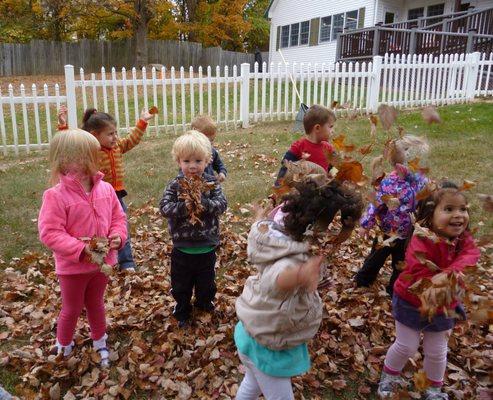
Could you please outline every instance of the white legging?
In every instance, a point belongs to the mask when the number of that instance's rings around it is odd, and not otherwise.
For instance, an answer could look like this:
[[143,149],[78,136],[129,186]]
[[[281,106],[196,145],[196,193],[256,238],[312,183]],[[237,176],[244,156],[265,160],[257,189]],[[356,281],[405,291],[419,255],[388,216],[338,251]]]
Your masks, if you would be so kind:
[[290,378],[281,378],[267,375],[256,368],[251,359],[239,352],[239,357],[246,369],[246,374],[239,388],[236,396],[236,400],[256,400],[262,393],[266,400],[293,400],[294,397]]
[[[424,358],[423,367],[427,377],[434,383],[438,384],[442,383],[446,367],[447,359],[448,341],[451,330],[437,332],[433,332],[423,331],[423,346]],[[410,357],[414,355],[418,349],[420,341],[421,332],[408,327],[400,322],[396,321],[396,339],[388,351],[384,363],[385,367],[390,371],[401,372]]]

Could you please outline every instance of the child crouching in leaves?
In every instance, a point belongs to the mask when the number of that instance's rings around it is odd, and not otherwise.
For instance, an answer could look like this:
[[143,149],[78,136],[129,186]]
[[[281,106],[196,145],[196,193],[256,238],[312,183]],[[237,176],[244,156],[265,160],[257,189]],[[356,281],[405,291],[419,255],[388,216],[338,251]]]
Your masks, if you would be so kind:
[[215,277],[216,249],[219,243],[219,215],[225,212],[227,203],[221,188],[213,176],[205,174],[204,171],[211,158],[212,149],[210,141],[204,134],[193,130],[187,132],[176,140],[172,148],[172,155],[180,168],[180,174],[169,183],[165,190],[159,206],[161,212],[168,220],[168,227],[173,243],[173,247],[171,255],[171,280],[172,294],[176,302],[173,314],[177,320],[180,327],[185,327],[189,322],[192,310],[191,301],[193,290],[195,290],[195,307],[208,312],[215,310],[213,300],[216,293]]
[[[448,396],[441,389],[447,364],[448,340],[457,318],[463,319],[465,314],[454,288],[450,284],[450,280],[446,284],[440,283],[440,288],[431,290],[444,290],[448,293],[433,293],[436,301],[444,300],[437,310],[424,316],[419,312],[438,305],[424,303],[426,288],[420,293],[415,292],[421,284],[431,285],[436,277],[447,280],[449,276],[463,272],[466,267],[475,266],[479,259],[480,253],[469,230],[469,219],[468,204],[464,195],[454,183],[446,181],[427,198],[420,201],[417,211],[417,221],[430,231],[422,229],[416,231],[410,242],[405,255],[406,266],[395,282],[392,304],[392,313],[395,319],[396,331],[396,338],[386,355],[378,391],[380,398],[392,398],[398,392],[398,388],[403,382],[399,375],[410,357],[414,355],[418,349],[421,337],[423,333],[424,372],[430,385],[425,394],[424,400],[447,400]],[[458,284],[463,285],[459,277]]]
[[369,203],[368,208],[361,220],[360,234],[366,238],[369,229],[377,225],[383,233],[385,241],[391,237],[397,237],[389,246],[378,246],[378,236],[374,238],[372,248],[362,267],[355,276],[355,280],[358,287],[369,286],[376,280],[379,272],[390,254],[392,258],[392,273],[386,289],[390,296],[392,296],[394,284],[400,272],[398,264],[404,260],[406,244],[412,232],[411,214],[416,210],[417,203],[416,196],[426,185],[428,179],[420,172],[411,172],[406,165],[418,156],[426,154],[429,150],[428,143],[422,138],[412,135],[407,135],[389,143],[386,147],[386,157],[393,168],[392,172],[383,178],[377,187],[375,202]]
[[362,204],[360,195],[336,182],[331,182],[321,187],[312,181],[297,184],[297,193],[286,195],[282,208],[283,218],[277,222],[270,220],[261,220],[254,223],[249,234],[247,252],[249,260],[258,270],[257,274],[247,279],[243,292],[236,302],[236,311],[240,321],[236,326],[234,336],[240,359],[247,370],[237,394],[237,400],[257,399],[262,393],[266,399],[294,399],[290,377],[305,373],[310,367],[307,343],[317,333],[322,317],[322,302],[316,289],[319,279],[322,257],[309,255],[310,244],[304,235],[308,230],[319,229],[323,232],[340,209],[343,225],[354,227],[354,223],[361,214]]

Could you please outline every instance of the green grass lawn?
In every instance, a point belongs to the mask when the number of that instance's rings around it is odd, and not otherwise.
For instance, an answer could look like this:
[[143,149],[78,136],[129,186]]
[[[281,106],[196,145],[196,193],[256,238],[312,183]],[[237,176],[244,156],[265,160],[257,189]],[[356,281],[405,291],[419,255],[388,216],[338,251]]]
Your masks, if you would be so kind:
[[[430,175],[436,178],[448,177],[460,183],[465,179],[476,181],[477,185],[469,195],[473,222],[483,221],[483,216],[474,193],[493,193],[493,103],[482,102],[465,105],[446,106],[439,109],[443,124],[427,126],[422,120],[419,111],[401,112],[397,123],[403,126],[406,132],[425,136],[429,139],[432,149],[429,159]],[[224,186],[231,209],[238,210],[242,205],[264,197],[268,194],[281,158],[291,142],[300,136],[291,132],[292,122],[258,124],[246,130],[241,129],[218,134],[216,145],[229,170],[229,176]],[[18,158],[11,156],[0,158],[0,179],[1,183],[0,200],[0,257],[6,260],[20,256],[24,250],[42,250],[38,240],[36,219],[43,191],[47,186],[48,168],[45,151]],[[156,138],[148,138],[125,156],[126,184],[129,194],[126,201],[136,207],[148,201],[158,202],[166,183],[176,174],[177,168],[170,155],[170,150],[175,137],[172,133]],[[368,121],[366,117],[360,117],[354,120],[340,118],[335,125],[336,134],[345,133],[347,142],[362,145],[370,142]],[[481,229],[487,232],[493,232],[493,222],[485,220]],[[379,130],[379,142],[384,143],[387,134]],[[380,146],[375,148],[373,156],[382,150]],[[366,157],[364,162],[366,168],[371,157]]]

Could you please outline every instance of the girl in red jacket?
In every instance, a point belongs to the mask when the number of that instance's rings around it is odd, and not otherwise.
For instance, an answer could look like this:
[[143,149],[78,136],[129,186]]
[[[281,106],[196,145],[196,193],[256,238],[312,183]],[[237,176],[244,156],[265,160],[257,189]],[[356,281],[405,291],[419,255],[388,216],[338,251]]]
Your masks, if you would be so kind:
[[429,280],[439,273],[459,273],[469,266],[475,266],[480,256],[480,251],[476,246],[468,228],[469,222],[468,204],[464,195],[454,183],[445,181],[430,196],[419,202],[417,212],[417,221],[430,231],[416,230],[407,248],[405,258],[406,266],[395,283],[392,303],[393,313],[396,323],[396,339],[388,351],[384,362],[384,366],[378,389],[378,393],[381,398],[388,398],[393,396],[399,385],[403,384],[400,374],[408,359],[415,354],[419,346],[421,333],[423,333],[424,371],[431,385],[426,391],[425,400],[449,399],[447,394],[441,391],[447,360],[447,347],[448,339],[457,319],[449,315],[466,315],[456,295],[447,306],[448,310],[440,309],[431,319],[420,314],[421,301],[411,290],[418,285],[420,280]]
[[56,273],[60,284],[62,305],[57,324],[56,352],[69,356],[74,345],[73,338],[76,325],[83,307],[85,307],[90,326],[94,349],[100,354],[102,366],[107,366],[109,353],[106,347],[106,326],[104,304],[104,294],[108,279],[99,266],[91,261],[91,252],[88,243],[82,238],[103,237],[108,238],[110,250],[104,260],[106,264],[113,265],[117,262],[117,251],[125,242],[127,234],[126,218],[111,184],[102,181],[103,174],[98,171],[98,154],[100,147],[97,139],[85,130],[73,129],[55,135],[50,145],[51,182],[53,186],[44,192],[38,223],[40,240],[54,252]]

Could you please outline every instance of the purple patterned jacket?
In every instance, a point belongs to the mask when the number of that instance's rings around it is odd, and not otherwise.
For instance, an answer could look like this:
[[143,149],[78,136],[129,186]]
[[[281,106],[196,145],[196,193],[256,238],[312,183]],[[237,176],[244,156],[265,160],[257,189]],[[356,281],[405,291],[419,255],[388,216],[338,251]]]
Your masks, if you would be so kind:
[[[401,238],[406,238],[410,235],[412,228],[411,217],[411,213],[415,211],[417,205],[416,194],[423,189],[428,181],[424,174],[408,172],[404,178],[403,178],[394,170],[382,180],[376,194],[376,199],[375,203],[370,203],[367,210],[360,220],[360,226],[366,229],[371,229],[376,223],[385,235],[391,235],[397,234]],[[389,209],[382,199],[382,195],[389,195],[399,200],[399,205],[394,209]]]

